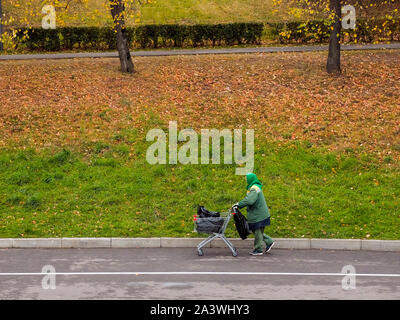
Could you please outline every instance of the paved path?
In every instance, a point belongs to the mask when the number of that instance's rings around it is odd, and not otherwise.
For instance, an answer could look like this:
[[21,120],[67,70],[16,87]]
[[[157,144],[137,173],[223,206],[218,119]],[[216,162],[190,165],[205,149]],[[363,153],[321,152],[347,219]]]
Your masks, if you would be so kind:
[[[329,46],[287,46],[285,47],[265,47],[243,48],[210,49],[198,49],[176,50],[164,50],[142,51],[136,51],[130,52],[134,56],[161,56],[184,55],[220,54],[232,54],[255,53],[291,52],[298,52],[321,51],[327,50]],[[118,52],[86,52],[84,53],[66,53],[44,54],[24,54],[4,55],[0,55],[0,60],[16,60],[39,59],[59,59],[82,58],[103,58],[118,57]],[[343,45],[341,50],[367,50],[400,49],[400,43],[395,43],[391,44],[379,44],[357,45]]]
[[[248,256],[246,249],[239,249],[239,257],[233,258],[227,248],[205,248],[203,257],[198,257],[194,248],[139,248],[135,249],[0,249],[0,299],[216,299],[400,299],[400,253],[391,252],[272,249],[270,254],[257,257]],[[342,268],[346,265],[354,266],[357,276],[354,290],[343,290],[342,285]],[[56,290],[42,289],[42,280],[44,276],[41,272],[44,265],[53,265],[56,273]]]

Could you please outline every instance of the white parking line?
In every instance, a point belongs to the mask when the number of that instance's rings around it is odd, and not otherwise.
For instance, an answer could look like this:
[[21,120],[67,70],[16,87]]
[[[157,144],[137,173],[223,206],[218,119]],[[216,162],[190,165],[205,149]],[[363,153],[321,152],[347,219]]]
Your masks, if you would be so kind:
[[286,272],[54,272],[56,273],[34,272],[18,273],[12,272],[14,273],[0,273],[0,276],[17,276],[60,275],[64,275],[66,276],[71,275],[75,276],[100,275],[166,275],[230,275],[255,276],[324,276],[346,276],[369,277],[400,277],[400,274],[381,274],[359,273],[304,273],[300,272],[294,273]]

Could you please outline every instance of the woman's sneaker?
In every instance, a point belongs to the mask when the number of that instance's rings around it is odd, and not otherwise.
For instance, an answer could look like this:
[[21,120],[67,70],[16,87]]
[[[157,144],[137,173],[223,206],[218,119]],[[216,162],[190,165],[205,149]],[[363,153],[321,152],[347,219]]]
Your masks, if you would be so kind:
[[274,242],[273,242],[269,245],[267,245],[265,252],[266,253],[268,253],[274,245]]
[[248,254],[255,256],[262,255],[263,255],[263,252],[260,250],[253,250],[253,251]]

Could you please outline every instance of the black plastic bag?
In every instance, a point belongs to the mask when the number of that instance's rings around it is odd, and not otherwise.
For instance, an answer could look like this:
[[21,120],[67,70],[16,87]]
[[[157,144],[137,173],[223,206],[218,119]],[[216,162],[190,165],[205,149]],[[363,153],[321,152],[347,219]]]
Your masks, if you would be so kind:
[[219,233],[222,227],[224,222],[224,218],[220,217],[220,213],[207,210],[204,206],[199,205],[198,208],[197,212],[197,216],[195,220],[196,227],[196,231],[200,233],[205,233],[210,234],[215,233]]
[[234,219],[236,228],[242,240],[245,240],[250,233],[251,233],[249,227],[246,217],[243,215],[237,207],[234,207],[233,210]]
[[198,213],[199,218],[219,217],[220,217],[220,213],[219,212],[215,212],[207,210],[204,206],[198,206],[197,215]]
[[222,227],[224,222],[224,218],[220,217],[209,217],[207,218],[197,218],[195,222],[196,224],[196,231],[200,233],[205,233],[209,234],[216,233],[220,233],[220,231]]

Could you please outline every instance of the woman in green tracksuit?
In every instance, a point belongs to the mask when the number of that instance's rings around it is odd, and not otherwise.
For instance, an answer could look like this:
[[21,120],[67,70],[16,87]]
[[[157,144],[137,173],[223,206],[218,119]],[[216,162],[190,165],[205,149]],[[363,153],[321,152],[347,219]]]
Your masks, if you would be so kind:
[[241,208],[247,207],[247,219],[250,229],[254,234],[255,237],[254,242],[254,250],[249,254],[254,255],[263,255],[263,241],[266,245],[265,253],[269,252],[274,244],[273,239],[264,233],[264,228],[270,224],[270,214],[262,190],[262,184],[254,173],[246,173],[247,189],[247,194],[245,198],[235,205],[240,209]]

